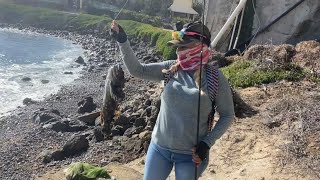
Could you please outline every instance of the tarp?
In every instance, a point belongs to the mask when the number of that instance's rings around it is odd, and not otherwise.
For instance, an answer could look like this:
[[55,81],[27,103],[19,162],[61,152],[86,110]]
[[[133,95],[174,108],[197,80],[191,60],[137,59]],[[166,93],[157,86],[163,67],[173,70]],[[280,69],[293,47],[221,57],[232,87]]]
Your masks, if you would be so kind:
[[168,8],[168,9],[174,12],[184,13],[191,14],[198,14],[192,7],[192,0],[174,0],[173,4]]

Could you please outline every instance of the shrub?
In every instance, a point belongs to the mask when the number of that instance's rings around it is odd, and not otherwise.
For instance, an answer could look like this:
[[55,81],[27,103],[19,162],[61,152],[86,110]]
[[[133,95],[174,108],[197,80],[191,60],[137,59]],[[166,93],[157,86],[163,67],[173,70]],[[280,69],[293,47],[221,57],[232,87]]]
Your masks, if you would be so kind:
[[259,62],[245,60],[241,60],[235,62],[227,67],[222,68],[223,73],[224,73],[232,85],[236,87],[244,87],[242,88],[258,85],[270,83],[277,81],[282,80],[296,81],[302,79],[305,75],[301,68],[293,64],[284,68],[278,67],[264,67],[257,63]]

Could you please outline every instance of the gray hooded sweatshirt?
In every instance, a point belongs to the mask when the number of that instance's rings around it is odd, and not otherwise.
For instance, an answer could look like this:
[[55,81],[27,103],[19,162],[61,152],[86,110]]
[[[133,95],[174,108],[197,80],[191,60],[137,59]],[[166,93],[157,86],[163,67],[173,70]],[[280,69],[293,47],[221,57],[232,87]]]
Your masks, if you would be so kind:
[[[180,70],[170,80],[165,87],[161,95],[161,106],[152,135],[152,142],[163,148],[177,153],[188,154],[192,154],[192,148],[199,142],[196,142],[197,136],[198,106],[198,95],[199,91],[197,86],[193,77],[194,71],[184,71]],[[208,132],[208,116],[212,108],[212,103],[208,95],[206,77],[204,72],[202,79],[202,89],[205,90],[205,94],[201,96],[200,101],[199,137],[198,141],[203,141],[210,147],[223,135],[234,119],[234,109],[231,91],[227,80],[223,74],[219,70],[219,82],[218,93],[215,100],[216,110],[219,114],[219,119],[212,131]],[[164,79],[163,69],[169,69],[170,65],[173,61],[166,61],[158,63],[144,64],[140,63],[134,53],[128,41],[122,43],[118,43],[124,63],[131,75],[135,77],[147,80],[159,82]]]

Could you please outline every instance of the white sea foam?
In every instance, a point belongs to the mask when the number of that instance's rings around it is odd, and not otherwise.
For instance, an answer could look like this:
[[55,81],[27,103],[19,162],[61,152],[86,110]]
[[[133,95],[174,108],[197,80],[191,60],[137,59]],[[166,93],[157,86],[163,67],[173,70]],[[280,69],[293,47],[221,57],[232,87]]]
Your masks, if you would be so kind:
[[[51,60],[40,63],[26,64],[13,64],[9,66],[0,67],[0,117],[6,115],[10,111],[14,109],[18,106],[23,106],[22,102],[24,98],[30,98],[34,100],[40,100],[49,95],[57,92],[61,86],[70,83],[80,75],[81,67],[76,67],[77,64],[73,60],[83,53],[83,48],[82,50],[80,46],[74,45],[69,41],[65,41],[64,44],[66,48],[53,54],[49,57]],[[22,77],[28,77],[32,80],[27,82],[22,81]],[[49,80],[49,83],[45,84],[42,83],[41,80]],[[72,72],[74,74],[64,74],[65,71]]]

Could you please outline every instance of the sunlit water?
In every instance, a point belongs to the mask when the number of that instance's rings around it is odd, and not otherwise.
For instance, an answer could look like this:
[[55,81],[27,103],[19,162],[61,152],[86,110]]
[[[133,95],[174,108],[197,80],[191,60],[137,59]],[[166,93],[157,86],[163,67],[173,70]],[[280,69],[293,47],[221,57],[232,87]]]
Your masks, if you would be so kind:
[[[13,29],[0,29],[0,116],[6,115],[9,111],[14,109],[18,106],[22,106],[22,102],[24,98],[31,98],[35,100],[40,100],[46,96],[57,92],[60,86],[71,82],[80,75],[80,69],[74,61],[78,56],[83,54],[83,50],[81,46],[72,44],[72,42],[54,37],[30,32],[24,32]],[[21,81],[25,77],[29,77],[32,81]],[[45,84],[41,82],[43,80],[48,80],[49,82]],[[73,72],[73,74],[63,74],[68,71],[69,72]]]

